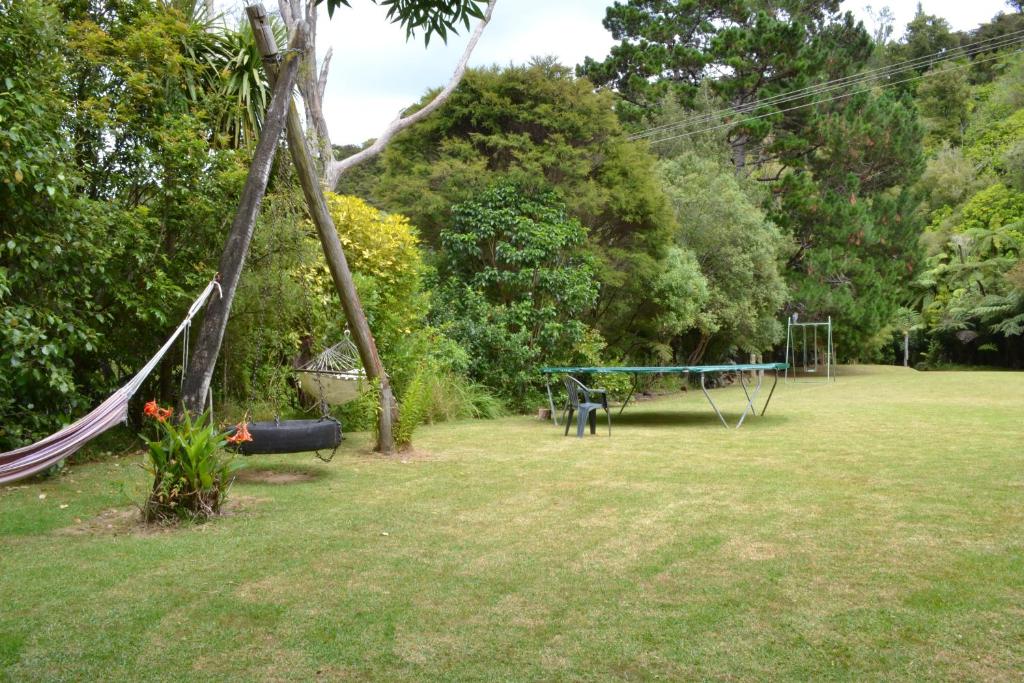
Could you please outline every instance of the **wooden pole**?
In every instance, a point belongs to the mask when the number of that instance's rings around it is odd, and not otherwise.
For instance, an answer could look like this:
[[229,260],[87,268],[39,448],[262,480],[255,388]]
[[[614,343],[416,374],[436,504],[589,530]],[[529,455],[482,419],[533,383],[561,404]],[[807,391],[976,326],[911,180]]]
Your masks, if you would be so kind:
[[304,45],[305,23],[299,25],[291,40],[289,55],[284,60],[280,78],[274,88],[242,194],[219,264],[219,272],[222,294],[221,298],[212,298],[206,309],[183,384],[182,401],[184,409],[194,415],[202,413],[223,339],[230,311],[253,234],[256,220],[266,189],[277,144],[284,128],[293,85],[300,60],[291,50],[301,51]]
[[[393,431],[398,418],[398,407],[371,332],[335,226],[331,217],[307,140],[304,136],[299,115],[293,99],[289,101],[286,125],[289,147],[304,194],[310,215],[317,230],[334,283],[339,295],[353,339],[368,377],[378,383],[380,394],[380,408],[377,451],[390,454],[395,450]],[[273,83],[278,80],[277,65],[279,57],[278,46],[269,25],[266,11],[262,4],[246,6],[246,12],[253,29],[256,42],[264,61],[269,81]]]

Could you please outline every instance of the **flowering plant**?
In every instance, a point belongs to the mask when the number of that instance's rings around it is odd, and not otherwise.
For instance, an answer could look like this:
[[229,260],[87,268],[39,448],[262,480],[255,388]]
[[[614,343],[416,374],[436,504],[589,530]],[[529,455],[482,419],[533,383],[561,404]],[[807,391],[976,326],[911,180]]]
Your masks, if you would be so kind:
[[153,485],[143,511],[146,521],[153,521],[175,518],[203,519],[218,513],[224,501],[234,473],[243,464],[223,449],[228,442],[235,443],[251,439],[245,423],[238,425],[231,436],[214,428],[206,412],[194,420],[187,412],[176,425],[168,420],[174,409],[161,407],[153,400],[144,406],[144,415],[152,419],[157,427],[158,439],[147,442],[149,456],[144,466],[154,477]]

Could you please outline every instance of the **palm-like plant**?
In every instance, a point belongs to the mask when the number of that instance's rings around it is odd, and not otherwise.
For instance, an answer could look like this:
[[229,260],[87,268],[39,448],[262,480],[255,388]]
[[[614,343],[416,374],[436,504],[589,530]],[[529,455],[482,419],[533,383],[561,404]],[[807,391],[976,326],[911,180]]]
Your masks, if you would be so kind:
[[[261,128],[264,114],[269,104],[270,86],[262,66],[262,60],[254,38],[251,26],[246,22],[236,29],[224,29],[219,37],[217,53],[210,55],[210,66],[216,66],[220,82],[221,107],[216,124],[218,133],[226,138],[228,146],[243,147],[255,142]],[[284,43],[286,39],[285,26],[277,19],[271,21],[273,30],[279,44]]]
[[[1017,282],[1014,274],[1024,270],[1020,264],[1024,241],[1024,223],[1016,222],[995,227],[974,228],[950,236],[944,250],[930,259],[930,268],[918,279],[918,285],[928,290],[931,295],[925,302],[924,309],[934,331],[957,334],[962,341],[976,339],[980,334],[993,333],[1008,337],[1024,334],[1024,280]],[[994,343],[983,346],[995,348]]]
[[921,314],[916,310],[906,307],[900,307],[895,314],[892,323],[893,327],[903,335],[903,363],[904,367],[908,367],[909,363],[909,340],[911,332],[923,328],[923,322]]
[[[179,14],[188,25],[188,30],[183,34],[181,48],[183,59],[181,79],[168,86],[179,91],[184,107],[202,106],[209,112],[212,142],[217,146],[235,148],[245,147],[255,142],[262,124],[263,114],[269,105],[270,87],[262,67],[261,59],[250,25],[244,21],[236,28],[229,28],[222,15],[211,15],[206,3],[189,0],[163,0],[160,4],[164,10]],[[285,40],[285,26],[278,20],[272,19],[272,27],[279,43]]]

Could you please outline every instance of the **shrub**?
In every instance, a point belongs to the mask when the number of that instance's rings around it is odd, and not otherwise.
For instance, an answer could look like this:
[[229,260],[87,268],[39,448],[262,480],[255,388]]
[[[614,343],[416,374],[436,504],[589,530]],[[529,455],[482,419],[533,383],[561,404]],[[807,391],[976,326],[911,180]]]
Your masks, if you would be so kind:
[[595,304],[598,286],[590,259],[585,254],[587,231],[578,221],[567,216],[564,205],[551,192],[536,192],[505,181],[482,193],[479,198],[452,207],[452,224],[441,232],[442,251],[440,268],[443,284],[438,294],[436,316],[444,323],[444,329],[470,354],[470,376],[498,392],[501,398],[522,409],[540,397],[541,382],[538,365],[572,363],[605,344],[598,334],[581,319]]
[[[329,210],[335,222],[350,267],[356,279],[359,295],[382,357],[387,361],[396,345],[406,336],[423,325],[429,303],[423,287],[424,265],[417,231],[403,215],[383,213],[357,198],[327,193]],[[333,285],[325,265],[318,280],[321,290],[333,291]]]
[[143,518],[148,522],[176,519],[202,520],[219,513],[233,478],[233,473],[243,465],[223,449],[229,442],[236,443],[251,439],[244,424],[231,436],[213,427],[206,413],[194,419],[187,413],[177,426],[168,421],[172,411],[158,407],[154,400],[146,405],[145,414],[154,420],[159,438],[147,442],[148,456],[145,467],[153,476],[153,486],[143,508]]
[[491,419],[507,415],[508,411],[503,402],[492,394],[488,388],[452,371],[439,367],[437,363],[428,358],[415,372],[404,393],[401,404],[400,417],[395,439],[400,447],[409,446],[414,432],[420,425],[456,419],[469,418]]

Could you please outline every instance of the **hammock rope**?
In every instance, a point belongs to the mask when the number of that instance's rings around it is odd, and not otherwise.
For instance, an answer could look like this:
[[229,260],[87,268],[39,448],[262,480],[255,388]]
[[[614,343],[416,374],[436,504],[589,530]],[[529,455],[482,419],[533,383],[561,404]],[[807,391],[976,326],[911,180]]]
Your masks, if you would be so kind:
[[92,411],[67,427],[35,443],[0,454],[0,484],[10,483],[32,475],[54,465],[75,452],[88,442],[112,427],[127,420],[128,403],[152,371],[170,349],[179,336],[187,333],[193,318],[204,305],[214,290],[220,291],[220,284],[213,279],[191,305],[185,318],[155,355],[124,385]]

